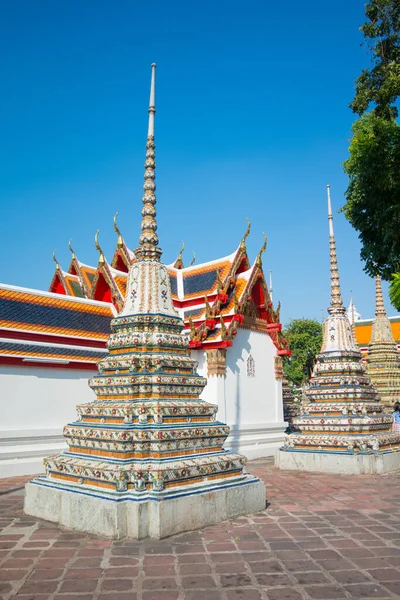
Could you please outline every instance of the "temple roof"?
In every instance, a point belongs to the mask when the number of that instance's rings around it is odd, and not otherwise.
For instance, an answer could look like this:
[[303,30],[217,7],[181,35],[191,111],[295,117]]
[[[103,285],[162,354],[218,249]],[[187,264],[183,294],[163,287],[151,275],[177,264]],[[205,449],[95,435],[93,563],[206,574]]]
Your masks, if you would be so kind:
[[52,366],[79,363],[82,368],[94,365],[105,353],[105,343],[110,332],[110,320],[117,314],[112,304],[81,298],[2,284],[0,284],[0,361],[15,364],[30,362],[37,364],[41,363]]
[[[250,266],[245,241],[250,232],[250,222],[241,242],[234,252],[221,258],[185,267],[183,263],[184,243],[174,264],[167,266],[174,306],[184,320],[186,332],[190,333],[192,348],[211,344],[226,343],[234,337],[239,324],[243,323],[245,311],[257,321],[259,327],[262,320],[268,326],[279,325],[279,310],[274,309],[262,267],[261,256],[266,246],[265,242],[254,263]],[[78,261],[74,253],[68,274],[64,272],[58,264],[52,281],[51,290],[58,294],[75,295],[84,294],[86,298],[112,303],[117,313],[121,312],[125,298],[129,267],[135,260],[134,253],[128,249],[114,219],[114,227],[118,235],[116,248],[111,263],[107,261],[99,245],[98,234],[96,234],[96,246],[100,254],[97,267],[93,267]],[[285,341],[276,326],[274,330],[269,332],[279,351],[289,352]]]

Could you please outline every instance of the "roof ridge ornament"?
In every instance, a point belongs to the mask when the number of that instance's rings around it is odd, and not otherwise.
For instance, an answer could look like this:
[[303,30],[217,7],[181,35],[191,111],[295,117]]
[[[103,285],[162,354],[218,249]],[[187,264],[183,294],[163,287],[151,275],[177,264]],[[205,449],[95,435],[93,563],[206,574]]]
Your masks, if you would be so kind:
[[264,241],[264,242],[257,256],[256,261],[257,266],[261,269],[262,267],[262,254],[266,251],[267,245],[267,237],[265,233],[263,231]]
[[54,250],[52,254],[52,257],[56,265],[56,270],[61,271],[63,271],[62,270],[58,261],[56,257],[56,250]]
[[144,193],[142,199],[143,205],[142,212],[141,233],[139,239],[139,246],[135,251],[135,255],[138,260],[143,259],[160,261],[162,251],[158,246],[158,242],[156,216],[156,201],[155,166],[156,168],[155,157],[154,126],[155,114],[155,74],[156,64],[152,63],[152,68],[150,92],[148,131],[146,146],[146,155],[144,179]]
[[345,309],[343,303],[341,295],[340,282],[337,259],[335,238],[334,234],[332,210],[330,192],[330,186],[328,183],[327,187],[328,213],[329,234],[330,254],[330,267],[331,289],[331,297],[330,306],[328,309],[329,314],[335,313],[345,313]]
[[243,237],[242,238],[240,245],[240,247],[242,250],[246,250],[246,240],[249,235],[250,235],[251,227],[251,223],[249,218],[247,216],[246,219],[248,223],[246,231]]
[[72,255],[72,259],[76,259],[76,256],[72,247],[72,238],[71,238],[68,243],[69,250],[70,250]]
[[106,262],[106,260],[103,252],[100,246],[98,239],[100,229],[98,229],[95,235],[95,245],[96,249],[100,254],[99,263],[104,265]]
[[272,276],[272,269],[270,269],[269,286],[269,290],[270,300],[272,304],[273,302],[273,293]]
[[193,250],[193,257],[191,262],[189,266],[193,266],[196,260],[196,254]]
[[117,217],[119,213],[118,211],[114,214],[113,223],[114,232],[116,232],[118,236],[117,241],[117,246],[120,248],[124,246],[124,241],[121,233],[117,224]]

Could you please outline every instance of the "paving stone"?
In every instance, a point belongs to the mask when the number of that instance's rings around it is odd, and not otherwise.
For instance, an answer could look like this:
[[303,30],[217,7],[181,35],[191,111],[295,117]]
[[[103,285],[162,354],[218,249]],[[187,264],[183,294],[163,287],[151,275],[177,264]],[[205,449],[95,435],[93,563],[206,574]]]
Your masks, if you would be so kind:
[[24,584],[20,590],[20,594],[31,594],[50,593],[55,592],[59,584],[59,581],[42,581],[30,580]]
[[[259,600],[262,598],[260,592],[254,589],[246,588],[239,588],[235,590],[225,590],[227,600]],[[209,600],[208,598],[203,600]],[[221,598],[221,596],[218,597]]]
[[335,578],[339,583],[344,584],[360,583],[365,582],[370,582],[370,579],[360,571],[357,569],[348,569],[350,570],[336,571],[331,572],[331,576]]
[[304,588],[309,596],[314,599],[318,600],[339,599],[343,599],[347,598],[345,591],[341,586],[324,585],[322,586],[305,586]]
[[349,586],[345,586],[345,590],[350,594],[351,598],[388,598],[388,593],[386,589],[377,584],[371,583],[360,584],[362,583]]
[[[211,569],[210,565],[206,564],[192,563],[187,564],[179,565],[179,570],[181,575],[201,574],[202,575],[211,573]],[[234,567],[236,573],[237,571],[238,565],[234,564],[235,565],[224,563],[216,567]],[[225,570],[221,571],[217,569],[217,572],[231,572]],[[146,575],[148,575],[147,570],[146,571]]]
[[175,578],[171,577],[156,578],[145,578],[142,583],[143,590],[168,590],[172,589],[173,590],[177,588],[177,583]]
[[253,573],[278,573],[283,571],[283,568],[280,563],[274,560],[268,560],[270,561],[265,561],[250,563],[250,568]]
[[275,573],[273,574],[258,574],[255,576],[257,581],[259,585],[267,587],[286,586],[290,586],[292,582],[288,575],[281,573]]
[[267,594],[268,600],[302,600],[302,596],[300,594],[296,589],[292,587],[282,588],[271,589],[267,590]]
[[[247,573],[247,567],[245,563],[240,563],[234,562],[236,563],[219,563],[214,566],[215,571],[220,574],[227,574],[231,573],[235,574],[242,573]],[[263,563],[253,563],[258,565]],[[198,567],[201,565],[197,565]]]
[[[95,598],[98,600],[137,600],[138,597],[136,593],[132,592],[118,592],[114,591],[111,593],[101,593]],[[71,596],[69,600],[81,600],[83,596],[79,595],[80,596]],[[60,596],[56,596],[55,600],[64,600],[65,594]],[[93,600],[93,596],[89,596],[87,600]]]
[[315,572],[297,573],[292,574],[301,585],[315,584],[330,583],[330,581],[324,573],[320,571],[313,571]]
[[[144,591],[142,595],[142,600],[179,600],[179,591],[172,592],[174,591],[169,591],[167,592],[159,590],[155,592]],[[131,600],[131,597],[130,597],[125,600]],[[114,598],[112,599],[110,598],[109,600],[114,600]],[[192,600],[195,600],[192,596]],[[204,594],[203,598],[204,600]]]
[[189,576],[182,576],[182,584],[184,589],[199,588],[216,588],[216,583],[212,577],[207,575],[199,575],[193,574]]
[[125,591],[133,589],[134,579],[124,579],[116,578],[118,579],[111,578],[113,579],[104,579],[101,584],[102,591]]
[[[375,579],[380,582],[393,581],[400,581],[400,573],[397,569],[391,568],[387,568],[383,569],[371,569],[367,572]],[[400,586],[399,588],[399,594],[400,592]]]
[[29,578],[29,580],[35,579],[42,580],[53,580],[58,579],[63,575],[64,571],[63,569],[35,569],[32,573]]
[[89,579],[70,579],[72,580],[67,580],[62,583],[59,591],[60,593],[79,592],[87,592],[91,591],[93,592],[96,588],[97,584],[97,580]]

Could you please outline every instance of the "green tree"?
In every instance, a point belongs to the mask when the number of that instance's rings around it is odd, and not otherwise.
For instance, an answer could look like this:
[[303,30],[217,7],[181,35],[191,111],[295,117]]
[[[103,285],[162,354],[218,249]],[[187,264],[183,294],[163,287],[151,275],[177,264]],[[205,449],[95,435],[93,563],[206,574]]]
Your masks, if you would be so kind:
[[372,63],[371,68],[363,70],[361,74],[356,80],[356,95],[350,106],[354,112],[361,116],[367,111],[373,102],[376,115],[387,119],[396,118],[399,112],[395,104],[400,94],[400,5],[399,0],[372,0],[365,5],[365,14],[368,20],[365,24],[360,27],[372,57]]
[[284,373],[286,377],[296,385],[300,385],[309,378],[315,358],[316,354],[320,352],[322,341],[322,326],[317,320],[305,319],[291,319],[285,328],[284,334],[289,340],[289,345],[293,355],[284,364]]
[[347,202],[343,209],[346,216],[352,225],[359,233],[362,244],[361,257],[365,262],[365,271],[372,276],[379,272],[384,279],[389,280],[394,272],[400,270],[400,128],[393,119],[385,119],[372,112],[361,117],[353,126],[353,136],[350,146],[350,157],[343,163],[350,180],[346,194]]
[[347,202],[343,208],[346,217],[358,232],[362,244],[361,257],[365,262],[365,271],[372,276],[379,272],[384,279],[390,280],[394,272],[400,271],[400,128],[396,121],[398,113],[398,100],[400,93],[400,0],[372,0],[366,4],[367,22],[360,28],[372,57],[371,67],[363,70],[357,79],[355,97],[350,106],[361,118],[353,124],[353,135],[349,149],[350,157],[343,163],[350,180],[346,195]]
[[400,273],[395,273],[392,278],[389,289],[389,295],[391,302],[395,308],[399,311],[400,311]]

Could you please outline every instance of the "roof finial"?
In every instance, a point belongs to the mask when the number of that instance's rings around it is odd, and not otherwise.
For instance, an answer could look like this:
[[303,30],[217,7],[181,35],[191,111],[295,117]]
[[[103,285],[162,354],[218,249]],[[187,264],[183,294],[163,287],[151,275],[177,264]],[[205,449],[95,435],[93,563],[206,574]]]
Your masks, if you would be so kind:
[[241,241],[240,246],[243,249],[247,248],[246,247],[246,240],[250,233],[251,228],[251,224],[249,219],[250,218],[246,217],[247,223],[248,221],[247,229]]
[[355,319],[355,308],[353,300],[352,290],[350,290],[350,297],[351,317],[350,321],[351,327],[352,336],[356,349],[358,345],[356,334]]
[[196,254],[193,250],[193,258],[190,264],[190,266],[193,266],[196,260]]
[[152,69],[151,83],[150,92],[149,110],[148,108],[149,115],[148,132],[148,137],[154,137],[154,116],[156,111],[155,108],[155,74],[156,64],[154,63],[151,64]]
[[96,234],[95,235],[95,246],[99,253],[100,253],[99,262],[101,264],[105,264],[106,261],[105,258],[104,254],[99,244],[98,237],[100,230],[97,230]]
[[156,233],[157,228],[156,219],[156,197],[155,192],[156,188],[155,179],[155,154],[154,131],[155,101],[155,72],[156,66],[153,62],[152,68],[150,96],[148,132],[146,146],[147,149],[146,154],[144,181],[144,194],[142,198],[143,203],[141,228],[142,232],[139,238],[139,248],[135,249],[135,254],[138,259],[146,259],[159,260],[162,252],[158,246],[158,237]]
[[330,314],[334,311],[340,313],[344,313],[345,311],[342,300],[340,287],[340,283],[337,260],[335,239],[334,235],[332,209],[330,194],[330,185],[327,185],[328,211],[329,234],[330,252],[330,267],[331,289],[331,299],[330,306],[328,310]]
[[56,257],[56,250],[54,250],[52,254],[53,259],[56,264],[56,270],[60,270],[61,272],[61,268]]
[[258,254],[256,259],[256,263],[259,268],[262,268],[262,254],[266,251],[267,243],[267,237],[265,233],[263,231],[264,242]]
[[177,260],[182,260],[182,256],[185,248],[184,241],[183,239],[182,242],[181,249],[178,255]]
[[72,259],[76,259],[76,256],[72,247],[72,239],[70,239],[68,243],[69,249],[70,250],[72,255]]
[[119,213],[117,211],[114,216],[113,220],[114,226],[114,230],[118,235],[117,242],[117,246],[121,248],[122,246],[123,248],[124,243],[121,232],[120,231],[117,224],[117,217]]
[[272,303],[273,301],[273,293],[272,276],[272,269],[270,269],[269,285],[269,289],[270,299]]
[[381,278],[379,274],[377,274],[375,279],[376,289],[376,299],[375,297],[376,304],[375,313],[376,317],[386,316],[386,313],[384,305],[383,295],[382,291]]

